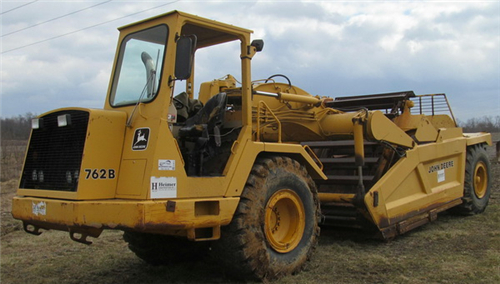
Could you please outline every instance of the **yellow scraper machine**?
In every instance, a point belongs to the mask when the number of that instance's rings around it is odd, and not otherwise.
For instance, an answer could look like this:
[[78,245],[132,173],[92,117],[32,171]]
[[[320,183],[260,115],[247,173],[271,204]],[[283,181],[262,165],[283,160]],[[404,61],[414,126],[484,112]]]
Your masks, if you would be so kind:
[[[292,84],[288,76],[277,74],[258,81],[251,78],[251,60],[263,47],[263,40],[250,40],[251,31],[176,11],[168,13],[120,28],[120,36],[104,109],[64,108],[48,112],[33,120],[32,132],[17,195],[13,200],[13,217],[23,221],[25,232],[37,235],[48,229],[68,231],[73,240],[89,245],[88,237],[98,237],[104,229],[122,230],[130,249],[139,257],[152,264],[163,264],[201,255],[208,251],[239,278],[274,279],[300,270],[317,244],[321,224],[371,229],[386,240],[436,219],[438,213],[448,209],[463,214],[482,213],[486,208],[491,192],[490,164],[484,147],[492,143],[490,133],[464,134],[456,124],[444,94],[418,96],[411,91],[373,95],[333,98],[312,95]],[[195,93],[195,70],[222,78],[201,84]],[[241,73],[234,77],[221,70],[233,56],[240,65]],[[206,60],[194,61],[200,53],[218,60],[213,67]]]

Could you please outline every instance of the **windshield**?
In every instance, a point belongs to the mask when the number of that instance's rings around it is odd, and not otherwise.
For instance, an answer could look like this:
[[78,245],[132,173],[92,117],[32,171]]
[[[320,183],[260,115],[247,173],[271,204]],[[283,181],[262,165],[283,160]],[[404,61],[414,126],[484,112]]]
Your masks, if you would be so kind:
[[139,101],[144,102],[150,101],[156,96],[161,81],[160,79],[168,32],[167,26],[163,25],[135,33],[127,36],[122,43],[116,69],[114,76],[110,102],[112,106],[120,106],[134,104]]

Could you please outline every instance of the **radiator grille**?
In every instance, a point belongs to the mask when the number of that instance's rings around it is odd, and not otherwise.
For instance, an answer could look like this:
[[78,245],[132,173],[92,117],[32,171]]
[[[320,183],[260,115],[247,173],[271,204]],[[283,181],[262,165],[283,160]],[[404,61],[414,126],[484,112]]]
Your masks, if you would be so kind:
[[[21,188],[30,189],[38,189],[64,191],[76,191],[77,189],[82,158],[89,118],[89,113],[84,111],[74,110],[68,110],[49,114],[41,118],[40,129],[33,129],[21,178]],[[57,118],[62,115],[69,115],[71,123],[68,126],[58,127]]]

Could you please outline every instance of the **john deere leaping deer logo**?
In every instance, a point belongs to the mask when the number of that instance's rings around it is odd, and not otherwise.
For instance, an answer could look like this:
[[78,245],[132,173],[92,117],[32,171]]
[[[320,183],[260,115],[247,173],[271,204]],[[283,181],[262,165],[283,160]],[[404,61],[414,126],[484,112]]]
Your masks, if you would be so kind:
[[149,139],[150,129],[148,128],[137,128],[135,132],[132,146],[132,150],[144,150],[147,148]]

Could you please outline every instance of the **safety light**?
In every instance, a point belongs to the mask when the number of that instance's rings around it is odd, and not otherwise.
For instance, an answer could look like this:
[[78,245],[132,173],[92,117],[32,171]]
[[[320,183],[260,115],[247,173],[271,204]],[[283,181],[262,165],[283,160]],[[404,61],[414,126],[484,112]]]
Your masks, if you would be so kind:
[[72,182],[72,178],[71,171],[66,171],[66,179],[67,183],[71,183]]
[[63,114],[65,115],[60,115],[57,117],[58,127],[64,127],[70,125],[71,125],[71,118],[70,114]]
[[39,171],[38,174],[38,181],[40,182],[44,182],[44,173],[43,171]]
[[43,124],[43,119],[41,118],[35,118],[31,120],[31,125],[32,129],[38,129],[42,128]]

